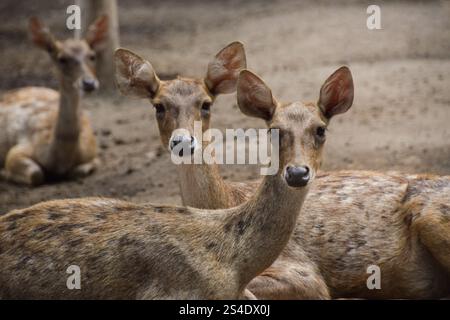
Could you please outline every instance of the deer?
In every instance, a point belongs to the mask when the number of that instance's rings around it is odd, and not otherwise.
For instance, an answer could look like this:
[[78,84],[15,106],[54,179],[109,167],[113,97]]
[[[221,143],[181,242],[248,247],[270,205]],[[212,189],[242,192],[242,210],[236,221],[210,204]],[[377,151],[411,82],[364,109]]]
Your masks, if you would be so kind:
[[[318,174],[306,199],[292,238],[275,263],[250,282],[248,288],[258,299],[402,298],[428,298],[448,295],[450,266],[450,256],[448,230],[450,178],[431,175],[413,175],[367,171],[345,170]],[[162,143],[170,152],[179,140],[194,145],[197,138],[192,129],[194,121],[201,121],[203,133],[210,128],[212,94],[203,91],[206,80],[196,80],[197,89],[181,93],[165,92],[166,82],[160,81],[150,63],[133,52],[121,49],[115,55],[117,68],[116,75],[118,87],[123,94],[149,99],[155,108]],[[206,209],[227,208],[249,200],[260,181],[232,182],[224,181],[216,164],[177,164],[183,205]],[[354,91],[353,79],[349,67],[341,67],[326,79],[321,87],[318,102],[296,103],[317,110],[317,117],[324,120],[328,127],[333,116],[347,111],[353,103]],[[254,76],[254,90],[267,98],[263,102],[259,96],[254,96],[254,103],[262,106],[259,113],[249,112],[239,104],[241,111],[247,115],[268,121],[276,103],[271,100],[271,91],[263,81]],[[367,287],[368,269],[371,265],[380,266],[382,285],[381,289],[372,290]],[[204,108],[193,98],[199,96],[210,103]],[[171,135],[181,128],[191,133],[186,136]],[[245,101],[242,89],[237,100]],[[251,78],[247,72],[240,84],[245,87],[244,78]],[[320,129],[320,135],[326,136],[326,132]],[[184,85],[179,81],[171,86]]]
[[96,54],[101,49],[107,36],[108,16],[100,16],[89,28],[85,39],[67,39],[63,41],[57,40],[46,26],[36,17],[30,18],[29,27],[33,43],[39,48],[47,51],[53,64],[56,68],[59,81],[59,92],[46,87],[25,87],[6,92],[0,101],[0,158],[1,176],[6,180],[14,183],[31,186],[40,185],[50,178],[76,178],[88,176],[95,170],[99,163],[96,148],[96,141],[89,116],[81,107],[82,93],[95,91],[100,86],[94,71]]
[[[325,127],[325,121],[317,116],[317,109],[296,104],[280,105],[273,108],[269,125],[272,130],[280,130],[279,165],[276,173],[265,177],[254,194],[248,200],[233,208],[211,210],[181,206],[150,204],[136,204],[115,199],[89,198],[49,201],[24,209],[11,211],[0,218],[0,299],[26,298],[31,299],[247,299],[255,298],[246,288],[249,282],[273,263],[288,242],[293,231],[304,200],[321,164],[323,139],[315,134]],[[80,267],[81,290],[69,290],[66,286],[66,269],[70,266]],[[255,94],[251,85],[243,89],[249,100],[243,105],[248,112],[259,113],[260,105],[251,101]]]
[[[202,137],[176,134],[176,129],[186,129],[193,133],[195,121],[201,121],[203,133],[210,127],[211,110],[216,99],[222,94],[229,94],[235,92],[237,80],[240,71],[246,68],[246,56],[244,47],[241,42],[235,41],[220,50],[208,64],[204,79],[191,78],[178,76],[177,79],[161,81],[155,72],[151,64],[132,51],[124,48],[117,49],[115,53],[116,77],[117,88],[123,95],[133,98],[150,99],[154,107],[159,129],[162,145],[171,150],[180,143],[190,145],[192,152]],[[183,204],[199,208],[212,209],[227,208],[235,206],[243,202],[245,197],[240,188],[232,188],[223,182],[217,167],[201,164],[194,166],[186,164],[177,166],[180,183],[180,188]],[[193,192],[189,189],[203,190],[205,186],[215,186],[203,192]]]

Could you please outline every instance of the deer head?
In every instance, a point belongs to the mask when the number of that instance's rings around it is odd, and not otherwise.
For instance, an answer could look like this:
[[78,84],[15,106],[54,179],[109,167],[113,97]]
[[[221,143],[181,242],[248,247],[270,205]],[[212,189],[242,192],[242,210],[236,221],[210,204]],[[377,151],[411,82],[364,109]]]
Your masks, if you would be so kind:
[[36,17],[31,17],[29,26],[32,40],[38,47],[47,51],[58,70],[61,77],[69,83],[76,83],[84,92],[90,92],[96,90],[99,85],[94,69],[95,65],[96,53],[101,50],[107,35],[108,25],[108,18],[104,15],[97,19],[89,28],[85,38],[80,40],[76,39],[58,40],[54,37],[48,28]]
[[[119,90],[125,95],[149,99],[155,109],[162,143],[171,150],[180,143],[185,144],[190,147],[191,153],[194,152],[198,140],[203,137],[194,137],[194,121],[201,121],[203,133],[210,127],[210,110],[217,95],[235,92],[239,72],[246,67],[246,59],[243,45],[238,42],[233,42],[221,50],[208,65],[207,72],[203,79],[181,78],[165,81],[160,80],[150,63],[129,50],[123,49],[118,49],[115,54],[116,72],[116,80]],[[184,133],[180,134],[178,129],[183,129]],[[178,155],[182,156],[183,147]]]
[[350,70],[346,67],[341,67],[330,76],[321,87],[318,103],[304,103],[300,102],[280,103],[274,98],[270,89],[259,77],[247,70],[242,71],[239,76],[237,88],[237,95],[239,108],[244,114],[265,120],[271,130],[277,129],[279,133],[279,159],[281,174],[290,187],[303,187],[314,177],[321,164],[322,152],[326,138],[327,127],[331,118],[336,115],[345,112],[351,107],[353,100],[353,82]]

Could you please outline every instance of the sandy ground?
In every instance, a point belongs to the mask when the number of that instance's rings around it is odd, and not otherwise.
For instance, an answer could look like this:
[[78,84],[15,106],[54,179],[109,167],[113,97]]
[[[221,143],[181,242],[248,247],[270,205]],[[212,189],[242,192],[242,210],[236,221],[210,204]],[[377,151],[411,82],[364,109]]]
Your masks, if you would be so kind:
[[[317,99],[320,86],[327,76],[344,63],[349,65],[353,73],[355,85],[355,100],[351,111],[333,121],[326,148],[324,170],[351,169],[396,170],[407,172],[450,174],[450,5],[448,1],[391,1],[381,4],[383,30],[371,31],[366,28],[366,10],[368,3],[363,1],[200,1],[166,1],[158,4],[133,0],[121,5],[120,12],[122,46],[135,50],[150,60],[159,74],[166,76],[177,75],[201,77],[205,73],[207,64],[216,52],[231,41],[240,40],[246,45],[248,66],[266,80],[277,98],[284,101]],[[154,113],[149,102],[115,97],[102,98],[93,96],[84,100],[84,107],[91,112],[97,133],[103,165],[94,175],[83,180],[56,183],[33,189],[0,182],[0,214],[12,209],[24,207],[47,199],[89,196],[118,197],[138,202],[180,203],[176,171],[167,153],[161,149]],[[40,15],[60,37],[68,36],[62,31],[66,1],[18,1],[28,5],[19,7],[16,0],[0,3],[0,91],[27,85],[56,85],[48,57],[30,44],[26,36],[27,17],[32,14]],[[243,116],[235,106],[235,95],[220,96],[213,108],[213,126],[220,129],[233,128],[264,127],[264,122]],[[223,175],[228,179],[240,181],[258,178],[257,166],[223,166]]]

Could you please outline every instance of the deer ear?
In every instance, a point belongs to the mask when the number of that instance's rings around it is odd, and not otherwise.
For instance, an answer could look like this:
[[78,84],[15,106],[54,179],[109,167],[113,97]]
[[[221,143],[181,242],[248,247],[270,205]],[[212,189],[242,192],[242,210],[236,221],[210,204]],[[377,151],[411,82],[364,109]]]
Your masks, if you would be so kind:
[[156,93],[160,85],[160,81],[155,72],[151,64],[137,55],[130,51],[125,49],[116,49],[114,57],[116,70],[115,73],[116,81],[118,88],[122,94],[142,98],[152,98]]
[[237,79],[240,71],[246,68],[246,58],[243,44],[239,42],[233,42],[221,50],[209,64],[205,80],[205,82],[210,92],[215,95],[235,92],[236,88]]
[[32,40],[34,44],[41,48],[46,50],[51,54],[56,48],[56,40],[53,36],[48,28],[36,17],[31,17],[29,21],[29,28],[31,35]]
[[257,117],[267,121],[271,120],[275,111],[277,104],[276,100],[273,97],[270,88],[265,84],[263,80],[248,70],[244,70],[240,72],[237,85],[237,97],[238,105],[241,111],[248,116]]
[[318,105],[324,116],[329,119],[338,114],[344,113],[352,106],[354,95],[354,89],[352,75],[350,71],[347,67],[341,67],[330,76],[321,87]]
[[106,42],[108,35],[109,21],[107,15],[102,15],[93,22],[89,27],[86,34],[86,40],[90,47],[96,51],[99,51],[103,49]]

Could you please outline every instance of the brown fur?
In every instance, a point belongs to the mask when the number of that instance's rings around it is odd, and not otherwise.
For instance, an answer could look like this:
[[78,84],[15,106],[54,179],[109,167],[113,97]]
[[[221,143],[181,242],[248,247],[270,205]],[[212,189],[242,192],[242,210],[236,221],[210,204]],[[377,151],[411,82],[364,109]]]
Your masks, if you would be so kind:
[[[258,298],[324,298],[329,297],[340,298],[344,297],[373,298],[436,298],[448,295],[450,284],[448,263],[438,261],[449,256],[448,238],[445,224],[437,223],[430,218],[440,219],[439,211],[430,212],[427,217],[425,208],[430,206],[420,193],[410,200],[406,200],[417,181],[398,174],[383,174],[372,172],[343,171],[318,176],[306,200],[292,238],[276,263],[290,260],[293,265],[281,271],[274,265],[252,281],[248,287]],[[305,264],[316,270],[306,277],[297,275],[290,278],[290,286],[299,290],[298,294],[287,295],[285,284],[275,281],[279,286],[269,285],[278,277],[287,276]],[[367,290],[366,282],[369,275],[366,271],[369,265],[378,265],[381,269],[381,290]],[[304,286],[318,281],[324,283],[305,295],[301,291]],[[441,177],[440,180],[447,185],[447,196],[450,188],[450,177]],[[439,194],[440,190],[430,188],[429,192]],[[449,196],[440,201],[450,202]],[[434,231],[430,233],[421,223]],[[423,240],[429,239],[432,234],[434,238],[427,242]],[[274,276],[273,266],[276,271]]]

